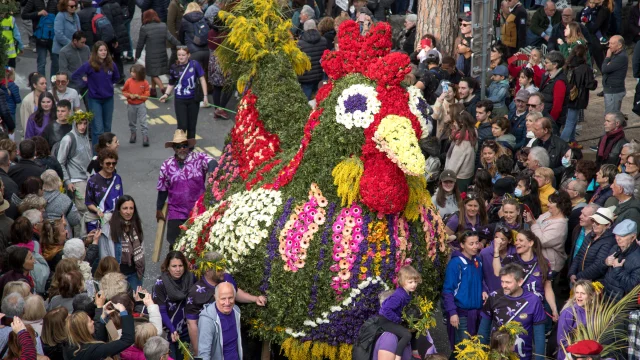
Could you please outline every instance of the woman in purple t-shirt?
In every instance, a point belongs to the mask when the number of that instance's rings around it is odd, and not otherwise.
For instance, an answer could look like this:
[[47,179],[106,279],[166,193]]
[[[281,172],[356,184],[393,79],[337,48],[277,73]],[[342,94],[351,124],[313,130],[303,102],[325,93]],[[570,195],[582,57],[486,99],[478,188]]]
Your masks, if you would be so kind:
[[199,62],[190,59],[190,54],[189,49],[185,46],[177,46],[177,62],[171,66],[169,84],[164,95],[159,100],[164,103],[175,88],[175,100],[174,104],[177,121],[177,128],[187,132],[187,139],[194,139],[196,134],[196,127],[200,104],[200,99],[196,99],[197,82],[199,82],[203,93],[203,105],[208,108],[207,92],[207,88],[204,71]]
[[24,138],[28,139],[36,136],[40,136],[50,121],[51,114],[56,114],[56,106],[54,98],[52,94],[48,92],[43,92],[39,97],[38,103],[39,105],[37,110],[28,118]]

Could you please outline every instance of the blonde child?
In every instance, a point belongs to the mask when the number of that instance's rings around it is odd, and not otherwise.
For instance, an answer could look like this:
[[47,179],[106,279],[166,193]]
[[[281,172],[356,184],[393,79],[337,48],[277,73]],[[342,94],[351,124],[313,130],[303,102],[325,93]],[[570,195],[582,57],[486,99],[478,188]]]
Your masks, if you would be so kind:
[[146,117],[147,113],[145,103],[150,94],[150,86],[146,78],[146,74],[144,66],[140,64],[136,64],[131,67],[130,72],[131,77],[126,81],[122,90],[123,94],[127,97],[129,126],[131,132],[130,143],[135,143],[137,135],[137,124],[139,121],[143,140],[143,147],[149,147],[148,126]]
[[398,273],[398,283],[399,287],[382,304],[379,313],[384,318],[381,322],[381,327],[383,330],[394,334],[398,339],[397,347],[395,353],[395,360],[400,360],[405,348],[409,343],[412,337],[408,329],[401,325],[403,308],[411,302],[411,293],[415,291],[418,284],[422,282],[421,274],[412,267],[407,265],[401,268]]

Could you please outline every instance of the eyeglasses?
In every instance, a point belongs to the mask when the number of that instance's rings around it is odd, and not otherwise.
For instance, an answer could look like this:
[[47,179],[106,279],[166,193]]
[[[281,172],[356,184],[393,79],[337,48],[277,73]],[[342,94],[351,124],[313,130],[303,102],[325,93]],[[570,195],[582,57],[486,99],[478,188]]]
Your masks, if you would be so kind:
[[56,84],[62,84],[60,85],[64,84],[67,84],[68,82],[68,80],[56,80]]
[[115,166],[117,165],[117,161],[113,161],[115,162],[104,162],[104,166],[107,167],[107,166],[112,167],[110,166]]
[[68,8],[70,9],[74,9],[78,6],[76,5],[68,5]]
[[464,24],[466,23],[462,23],[461,26],[462,27],[472,26],[471,25],[470,23]]
[[631,165],[637,165],[634,163],[632,163],[628,161],[624,164],[628,166]]
[[174,145],[174,148],[179,150],[182,149],[188,148],[188,144],[176,144],[178,145]]
[[527,106],[530,107],[536,107],[540,105],[541,104],[533,104],[527,103]]

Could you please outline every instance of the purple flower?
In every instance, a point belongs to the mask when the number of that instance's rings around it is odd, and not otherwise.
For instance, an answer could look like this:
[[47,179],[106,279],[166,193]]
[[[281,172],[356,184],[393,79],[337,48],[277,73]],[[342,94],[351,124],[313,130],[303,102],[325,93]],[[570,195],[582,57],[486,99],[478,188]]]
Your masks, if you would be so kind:
[[[314,310],[317,300],[317,291],[319,275],[322,269],[324,264],[324,260],[326,249],[328,243],[329,235],[332,231],[332,226],[327,225],[323,232],[316,270],[311,291],[311,296],[310,301],[308,307],[308,317],[313,318]],[[330,224],[333,218],[336,206],[336,203],[331,203],[328,210],[325,224]]]
[[365,112],[367,109],[367,97],[361,94],[355,94],[350,96],[344,101],[344,105],[347,113],[353,113],[357,111]]
[[292,197],[287,200],[283,209],[283,213],[278,220],[272,231],[271,236],[267,245],[267,256],[265,260],[265,267],[263,279],[261,284],[260,289],[263,294],[268,290],[268,284],[271,273],[271,265],[276,256],[277,248],[278,250],[279,242],[278,235],[280,231],[284,226],[291,212],[292,204],[294,199]]

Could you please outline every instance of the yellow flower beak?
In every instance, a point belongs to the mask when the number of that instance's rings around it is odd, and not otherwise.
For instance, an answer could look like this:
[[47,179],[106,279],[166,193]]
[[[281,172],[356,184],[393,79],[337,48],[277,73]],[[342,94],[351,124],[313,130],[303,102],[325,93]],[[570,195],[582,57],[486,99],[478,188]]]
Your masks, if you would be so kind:
[[378,149],[386,154],[405,174],[413,176],[419,176],[424,175],[426,161],[418,144],[418,139],[412,126],[411,122],[408,118],[395,115],[387,115],[380,123],[374,135],[374,139]]

